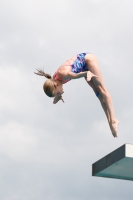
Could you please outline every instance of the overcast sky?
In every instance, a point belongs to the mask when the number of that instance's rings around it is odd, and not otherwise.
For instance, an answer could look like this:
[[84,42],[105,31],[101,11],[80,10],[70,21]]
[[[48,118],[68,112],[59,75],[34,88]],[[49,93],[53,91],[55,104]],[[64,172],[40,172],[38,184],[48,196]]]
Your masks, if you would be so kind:
[[[108,179],[92,177],[92,164],[104,156],[126,143],[133,143],[133,102],[132,86],[133,70],[133,25],[132,21],[133,17],[133,0],[127,0],[46,0],[0,0],[0,112],[0,200],[54,200],[106,200],[131,199],[133,188],[131,181]],[[115,113],[120,122],[118,131],[119,135],[118,139],[114,139],[111,133],[104,113],[97,98],[84,79],[74,80],[64,85],[65,94],[64,92],[65,105],[61,102],[55,105],[52,104],[53,99],[47,97],[44,93],[42,88],[45,78],[37,76],[33,73],[36,68],[44,68],[44,70],[52,75],[61,64],[67,59],[81,52],[91,52],[95,54],[98,60],[103,76],[105,84],[111,94],[114,103]]]

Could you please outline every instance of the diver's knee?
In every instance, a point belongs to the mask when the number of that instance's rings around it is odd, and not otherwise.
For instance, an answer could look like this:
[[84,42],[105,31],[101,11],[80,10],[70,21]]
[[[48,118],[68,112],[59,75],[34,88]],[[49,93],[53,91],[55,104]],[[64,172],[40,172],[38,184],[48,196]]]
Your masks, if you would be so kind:
[[96,96],[99,97],[100,97],[100,92],[95,92]]
[[96,94],[97,97],[100,96],[102,101],[105,101],[103,100],[109,98],[109,96],[110,96],[108,91],[105,87],[104,89],[100,86],[97,87],[98,92]]
[[98,92],[103,93],[104,91],[102,87],[100,86],[102,85],[97,85],[96,88]]

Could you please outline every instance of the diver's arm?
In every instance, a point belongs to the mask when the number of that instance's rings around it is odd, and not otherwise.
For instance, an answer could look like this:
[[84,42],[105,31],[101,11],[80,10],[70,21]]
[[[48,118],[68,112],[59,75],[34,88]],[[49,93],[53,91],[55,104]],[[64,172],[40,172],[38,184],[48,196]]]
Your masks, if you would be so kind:
[[89,71],[85,71],[83,72],[78,73],[68,72],[67,77],[71,79],[75,79],[82,78],[82,77],[86,78],[87,81],[90,81],[92,77],[98,77]]

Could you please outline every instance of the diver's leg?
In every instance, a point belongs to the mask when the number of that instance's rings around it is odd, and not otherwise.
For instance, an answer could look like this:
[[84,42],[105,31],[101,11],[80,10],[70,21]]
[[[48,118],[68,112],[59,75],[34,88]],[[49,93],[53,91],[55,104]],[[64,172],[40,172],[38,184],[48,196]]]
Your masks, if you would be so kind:
[[96,57],[92,54],[88,54],[85,56],[85,60],[89,71],[90,71],[96,75],[97,75],[97,77],[93,77],[92,80],[95,86],[97,91],[100,93],[101,97],[102,98],[104,103],[105,103],[107,109],[110,117],[110,126],[112,131],[112,135],[113,133],[114,137],[117,137],[117,127],[119,123],[115,116],[114,111],[112,100],[110,95],[107,89],[105,88],[101,72],[99,68],[98,63]]
[[92,80],[88,82],[87,80],[87,82],[93,90],[96,95],[98,98],[105,113],[108,121],[110,127],[110,118],[109,113],[107,109],[106,105],[103,101],[102,97],[98,91],[97,91],[95,86]]

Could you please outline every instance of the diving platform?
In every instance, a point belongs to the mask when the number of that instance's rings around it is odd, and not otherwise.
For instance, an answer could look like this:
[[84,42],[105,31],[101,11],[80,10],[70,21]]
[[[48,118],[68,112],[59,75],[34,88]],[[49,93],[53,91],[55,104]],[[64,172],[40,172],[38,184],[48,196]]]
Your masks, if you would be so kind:
[[129,180],[133,181],[133,144],[125,144],[120,147],[107,155],[99,160],[92,164],[92,176],[108,178],[120,179],[125,180]]

